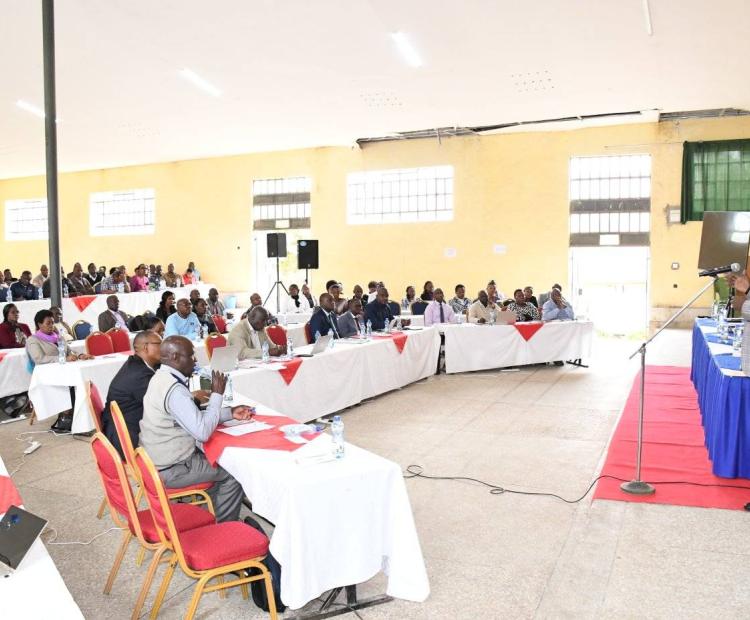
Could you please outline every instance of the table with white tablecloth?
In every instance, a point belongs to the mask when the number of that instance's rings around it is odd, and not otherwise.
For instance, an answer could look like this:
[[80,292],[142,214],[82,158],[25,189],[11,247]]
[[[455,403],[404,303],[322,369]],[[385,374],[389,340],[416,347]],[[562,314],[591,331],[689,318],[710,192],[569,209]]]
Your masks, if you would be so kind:
[[232,378],[235,389],[297,420],[304,422],[341,410],[370,398],[404,386],[435,374],[440,344],[439,332],[432,327],[407,332],[407,342],[400,353],[392,340],[376,338],[356,344],[344,340],[336,341],[334,347],[303,361],[292,381],[288,385],[278,371],[264,366],[233,371]]
[[[109,294],[89,295],[62,299],[62,309],[65,322],[72,327],[75,322],[83,320],[92,324],[98,330],[98,316],[107,309],[106,300]],[[147,311],[155,313],[161,300],[164,291],[145,291],[134,293],[116,293],[119,300],[119,310],[131,316],[140,315]],[[34,317],[39,310],[50,308],[52,302],[48,299],[12,302],[19,308],[19,322],[27,324],[32,332],[35,332]],[[174,293],[176,299],[188,298],[191,290],[198,289],[204,297],[213,285],[200,283],[194,286],[164,289]],[[0,312],[5,304],[0,305]]]
[[[219,459],[220,465],[242,484],[244,492],[252,501],[253,511],[276,525],[270,543],[270,550],[281,565],[281,596],[284,603],[294,610],[333,588],[363,583],[384,570],[388,578],[386,593],[394,597],[420,602],[429,596],[429,583],[402,472],[397,464],[347,443],[343,459],[313,464],[297,462],[306,453],[330,453],[332,441],[325,433],[294,452],[238,447],[225,448]],[[274,415],[265,407],[257,406],[259,414]],[[241,402],[252,402],[240,396]]]
[[[16,571],[6,578],[0,578],[0,617],[9,619],[38,620],[47,620],[51,618],[58,620],[82,620],[84,617],[67,588],[62,578],[42,541],[38,538],[32,546]],[[9,482],[7,469],[0,456],[0,481],[6,484]],[[2,518],[5,508],[0,506],[0,518]]]

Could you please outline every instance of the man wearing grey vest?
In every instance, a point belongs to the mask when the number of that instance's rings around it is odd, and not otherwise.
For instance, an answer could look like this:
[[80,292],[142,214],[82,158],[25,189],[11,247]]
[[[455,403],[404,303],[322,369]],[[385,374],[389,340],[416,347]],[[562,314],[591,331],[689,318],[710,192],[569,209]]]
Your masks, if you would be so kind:
[[171,488],[182,487],[204,482],[213,482],[212,487],[207,491],[211,497],[218,522],[238,520],[244,493],[240,484],[220,466],[212,467],[199,449],[202,443],[208,440],[218,425],[231,419],[249,420],[255,412],[245,405],[231,408],[222,407],[223,394],[226,382],[226,376],[217,372],[212,373],[211,393],[206,410],[201,412],[188,388],[188,380],[193,371],[195,363],[194,349],[191,341],[181,336],[170,336],[163,341],[160,348],[160,367],[151,380],[143,400],[143,417],[140,423],[140,446],[144,448],[156,466],[165,485]]

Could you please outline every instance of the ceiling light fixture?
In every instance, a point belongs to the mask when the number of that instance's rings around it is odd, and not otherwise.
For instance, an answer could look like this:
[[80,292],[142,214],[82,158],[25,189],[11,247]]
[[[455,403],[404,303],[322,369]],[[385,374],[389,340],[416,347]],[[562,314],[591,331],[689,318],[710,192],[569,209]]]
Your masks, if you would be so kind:
[[45,112],[40,108],[26,101],[20,99],[16,101],[16,106],[21,109],[30,113],[42,119],[46,118],[45,117]]
[[198,88],[215,97],[221,96],[222,91],[212,84],[188,68],[184,68],[179,71],[179,73],[183,78],[191,83]]
[[649,0],[643,0],[643,7],[644,15],[645,19],[646,31],[649,36],[653,36],[653,31],[651,18],[650,11]]
[[404,60],[408,65],[414,68],[420,68],[423,64],[422,60],[416,50],[403,32],[398,31],[391,33],[391,37]]

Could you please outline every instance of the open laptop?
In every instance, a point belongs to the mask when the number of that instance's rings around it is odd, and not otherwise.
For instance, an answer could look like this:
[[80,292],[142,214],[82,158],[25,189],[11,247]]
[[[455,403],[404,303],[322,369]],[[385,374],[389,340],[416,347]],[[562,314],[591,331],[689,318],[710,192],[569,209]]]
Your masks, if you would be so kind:
[[0,522],[0,576],[9,576],[17,569],[32,546],[43,530],[46,525],[47,521],[16,506],[10,506]]
[[517,319],[515,312],[509,311],[499,311],[499,309],[496,313],[496,325],[508,325],[515,324]]
[[213,350],[210,362],[210,369],[213,371],[217,371],[227,373],[235,369],[239,357],[240,347],[236,345],[214,348]]
[[294,357],[310,357],[316,354],[324,352],[328,347],[330,342],[333,337],[331,333],[327,335],[319,337],[312,347],[309,353],[296,353]]

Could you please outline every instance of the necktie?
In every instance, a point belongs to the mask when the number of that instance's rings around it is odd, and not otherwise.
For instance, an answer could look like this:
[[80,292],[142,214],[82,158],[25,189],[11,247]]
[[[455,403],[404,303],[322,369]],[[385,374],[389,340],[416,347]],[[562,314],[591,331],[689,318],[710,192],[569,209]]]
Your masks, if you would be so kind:
[[442,302],[439,302],[439,309],[440,323],[444,323],[445,321],[444,315],[444,311],[442,306]]
[[328,314],[328,321],[329,323],[335,338],[338,338],[338,333],[333,320],[333,316],[332,314]]
[[354,316],[355,325],[356,325],[357,332],[360,332],[361,330],[358,317],[356,316]]

